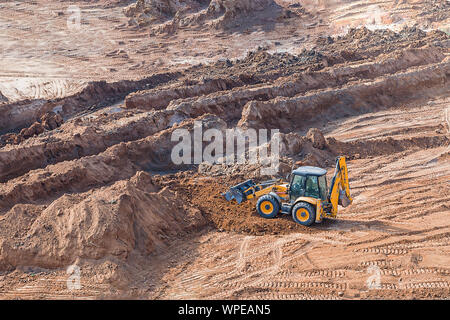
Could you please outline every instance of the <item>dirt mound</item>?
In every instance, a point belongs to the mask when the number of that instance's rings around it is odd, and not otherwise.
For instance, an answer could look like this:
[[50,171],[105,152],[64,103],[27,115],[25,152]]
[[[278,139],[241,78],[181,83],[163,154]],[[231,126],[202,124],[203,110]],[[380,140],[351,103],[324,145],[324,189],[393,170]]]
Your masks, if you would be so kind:
[[156,110],[165,108],[173,100],[198,96],[205,95],[213,92],[232,89],[231,88],[243,85],[242,81],[235,81],[232,79],[223,79],[219,78],[217,79],[204,79],[199,83],[183,87],[178,87],[167,89],[155,89],[143,92],[138,92],[128,95],[125,101],[125,106],[128,108],[137,108],[149,110],[155,109]]
[[[264,159],[260,157],[262,148],[266,149],[269,157],[272,151],[272,147],[269,142],[260,146],[255,149],[250,148],[245,155],[246,163],[236,163],[232,164],[222,163],[217,163],[213,164],[206,162],[201,163],[198,168],[199,174],[218,177],[231,176],[244,176],[248,178],[260,180],[263,179],[281,179],[291,172],[294,166],[309,165],[323,167],[328,167],[334,160],[337,155],[336,150],[329,148],[328,143],[319,129],[315,128],[311,128],[305,136],[295,133],[277,133],[271,139],[278,139],[279,143],[279,149],[278,170],[276,174],[267,174],[260,169],[271,166]],[[258,161],[255,163],[249,161],[249,152],[256,151]],[[339,151],[343,151],[345,147],[341,147]],[[347,153],[341,153],[342,156]],[[345,146],[344,142],[341,146]]]
[[192,0],[180,2],[173,0],[138,0],[137,2],[129,6],[124,9],[124,14],[130,18],[129,24],[141,27],[148,26],[155,26],[152,32],[175,32],[178,28],[183,27],[197,25],[201,24],[216,28],[226,28],[235,27],[247,22],[245,19],[251,17],[253,13],[263,11],[273,11],[273,15],[278,16],[281,8],[272,0],[236,0],[232,1],[224,0]]
[[449,80],[450,61],[447,57],[443,62],[420,68],[413,68],[407,72],[381,77],[374,81],[370,81],[353,84],[338,89],[324,90],[304,95],[300,95],[290,98],[278,97],[268,101],[249,101],[244,108],[239,125],[244,128],[288,128],[295,117],[299,120],[296,124],[297,128],[304,128],[305,121],[316,121],[328,115],[330,110],[334,110],[331,117],[336,118],[341,116],[374,110],[383,107],[391,107],[416,99],[420,89],[425,94],[434,95],[431,89],[443,90],[442,84]]
[[43,115],[38,121],[33,124],[28,128],[22,129],[19,134],[10,133],[0,136],[0,145],[11,144],[19,144],[23,141],[29,138],[40,134],[46,131],[54,130],[59,127],[64,123],[63,119],[60,115],[50,111]]
[[176,190],[180,196],[184,198],[193,206],[200,209],[204,215],[215,227],[221,231],[229,231],[255,235],[270,234],[285,234],[294,232],[313,233],[316,231],[312,228],[307,228],[293,222],[291,217],[286,216],[271,220],[265,219],[261,217],[256,213],[255,207],[256,201],[247,201],[239,205],[235,203],[227,202],[221,194],[226,191],[229,187],[243,181],[247,176],[239,175],[232,177],[223,177],[219,180],[216,178],[199,175],[188,175],[183,178],[173,176],[172,179],[165,177],[154,177],[160,184],[170,186],[171,190]]
[[172,18],[179,12],[194,11],[200,9],[203,1],[190,0],[181,2],[172,0],[137,0],[136,3],[132,4],[124,9],[124,14],[128,17],[136,19],[140,26],[155,23],[159,23],[167,19]]
[[444,32],[435,30],[426,32],[418,28],[405,26],[401,31],[395,32],[389,29],[377,29],[372,31],[365,27],[351,29],[345,34],[341,36],[331,37],[319,37],[313,49],[328,52],[334,58],[339,59],[343,56],[357,60],[369,58],[371,56],[390,52],[401,49],[422,47],[425,45],[447,46],[448,35]]
[[81,259],[100,259],[110,257],[125,261],[133,250],[142,255],[147,255],[158,249],[163,248],[168,244],[166,239],[175,237],[185,232],[197,230],[205,225],[205,220],[198,209],[188,206],[167,188],[161,189],[152,182],[152,178],[147,173],[139,172],[129,180],[119,181],[110,186],[75,195],[66,195],[53,202],[50,206],[17,205],[1,218],[0,265],[1,270],[30,265],[45,268],[65,267]]
[[90,110],[94,110],[114,103],[126,97],[129,93],[147,88],[152,88],[171,81],[181,76],[180,72],[166,72],[168,73],[155,74],[139,80],[122,80],[114,82],[100,81],[92,81],[87,83],[81,90],[74,94],[63,98],[44,100],[45,99],[24,100],[16,102],[0,104],[0,109],[3,115],[0,121],[0,133],[6,133],[11,131],[18,130],[31,125],[47,112],[57,110],[64,117],[71,117],[77,114]]
[[326,145],[326,142],[324,137],[322,133],[319,129],[315,128],[310,128],[307,134],[307,136],[311,141],[313,143],[313,147],[316,148],[320,149],[324,149]]
[[279,8],[274,0],[237,0],[233,1],[225,0],[212,0],[208,8],[208,13],[214,16],[222,16],[213,23],[217,27],[225,28],[235,26],[245,22],[244,19],[253,15],[259,11],[268,10],[273,10],[275,14],[276,8]]

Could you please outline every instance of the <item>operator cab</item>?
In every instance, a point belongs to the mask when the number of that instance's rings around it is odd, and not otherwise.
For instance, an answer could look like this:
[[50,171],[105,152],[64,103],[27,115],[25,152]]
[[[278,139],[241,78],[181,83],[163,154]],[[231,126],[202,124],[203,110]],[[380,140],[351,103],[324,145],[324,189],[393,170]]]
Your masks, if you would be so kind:
[[302,166],[292,172],[290,179],[289,192],[290,201],[293,202],[299,197],[308,197],[325,200],[327,199],[327,190],[326,170],[318,167],[308,166]]

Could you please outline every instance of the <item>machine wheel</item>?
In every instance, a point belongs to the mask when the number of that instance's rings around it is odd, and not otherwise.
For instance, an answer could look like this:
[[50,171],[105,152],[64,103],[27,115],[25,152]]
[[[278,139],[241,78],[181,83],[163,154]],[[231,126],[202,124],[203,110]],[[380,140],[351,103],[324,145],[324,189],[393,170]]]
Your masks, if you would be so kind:
[[294,221],[302,225],[309,226],[313,224],[315,220],[316,216],[316,211],[314,207],[310,204],[305,202],[297,202],[299,203],[295,204],[292,210],[292,216]]
[[280,205],[277,199],[271,195],[264,195],[259,198],[256,205],[256,208],[259,215],[264,218],[273,218],[277,215],[280,210]]

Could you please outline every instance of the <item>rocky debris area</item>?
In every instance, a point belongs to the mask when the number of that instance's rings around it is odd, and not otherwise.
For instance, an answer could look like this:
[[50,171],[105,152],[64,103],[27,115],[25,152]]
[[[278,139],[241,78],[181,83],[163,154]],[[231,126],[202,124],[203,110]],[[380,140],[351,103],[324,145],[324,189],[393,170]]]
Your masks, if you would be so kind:
[[152,32],[156,33],[165,32],[173,33],[179,28],[184,28],[188,26],[200,25],[223,29],[240,26],[247,23],[246,19],[253,19],[260,12],[264,11],[270,15],[277,17],[284,17],[288,18],[290,14],[296,14],[289,10],[283,10],[272,0],[191,0],[182,2],[173,0],[139,0],[124,9],[124,14],[129,18],[129,25],[143,27],[149,26],[153,27]]
[[326,142],[322,132],[319,129],[315,128],[311,128],[307,133],[306,137],[311,140],[312,143],[314,148],[320,149],[324,149],[326,145]]
[[126,7],[123,11],[126,16],[134,20],[130,20],[130,24],[136,23],[142,26],[154,23],[160,23],[175,16],[187,11],[191,11],[200,10],[202,3],[207,1],[200,1],[190,0],[181,2],[172,0],[137,0],[136,2]]
[[430,26],[433,22],[437,22],[444,21],[449,19],[450,5],[449,1],[443,0],[433,0],[429,1],[425,1],[423,5],[422,11],[417,16],[418,23],[420,23],[424,26]]
[[354,57],[353,59],[357,60],[369,58],[371,55],[375,55],[405,48],[413,48],[422,47],[426,45],[432,45],[448,47],[448,35],[444,32],[437,30],[426,32],[419,28],[406,26],[399,32],[395,32],[389,29],[378,29],[372,31],[365,27],[350,29],[344,36],[330,37],[320,37],[317,41],[314,50],[328,50],[335,58],[339,59],[343,56]]
[[63,119],[60,114],[57,114],[53,112],[46,112],[40,119],[34,123],[30,127],[22,129],[19,134],[10,133],[6,134],[0,137],[0,145],[13,144],[17,145],[29,138],[39,135],[44,132],[53,130],[59,127],[64,123]]

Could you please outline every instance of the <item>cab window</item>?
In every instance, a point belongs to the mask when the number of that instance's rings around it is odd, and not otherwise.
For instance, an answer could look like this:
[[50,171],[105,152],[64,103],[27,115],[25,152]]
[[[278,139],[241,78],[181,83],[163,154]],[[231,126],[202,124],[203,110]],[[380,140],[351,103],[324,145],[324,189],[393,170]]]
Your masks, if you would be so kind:
[[305,190],[305,177],[303,176],[298,175],[294,175],[292,179],[292,181],[290,185],[290,199],[293,200],[297,199],[299,197],[304,196]]
[[326,176],[324,175],[319,177],[318,178],[320,193],[320,197],[322,200],[326,200],[327,198],[327,183]]
[[318,177],[316,176],[307,176],[305,186],[305,196],[307,197],[320,198],[319,186],[318,181]]

